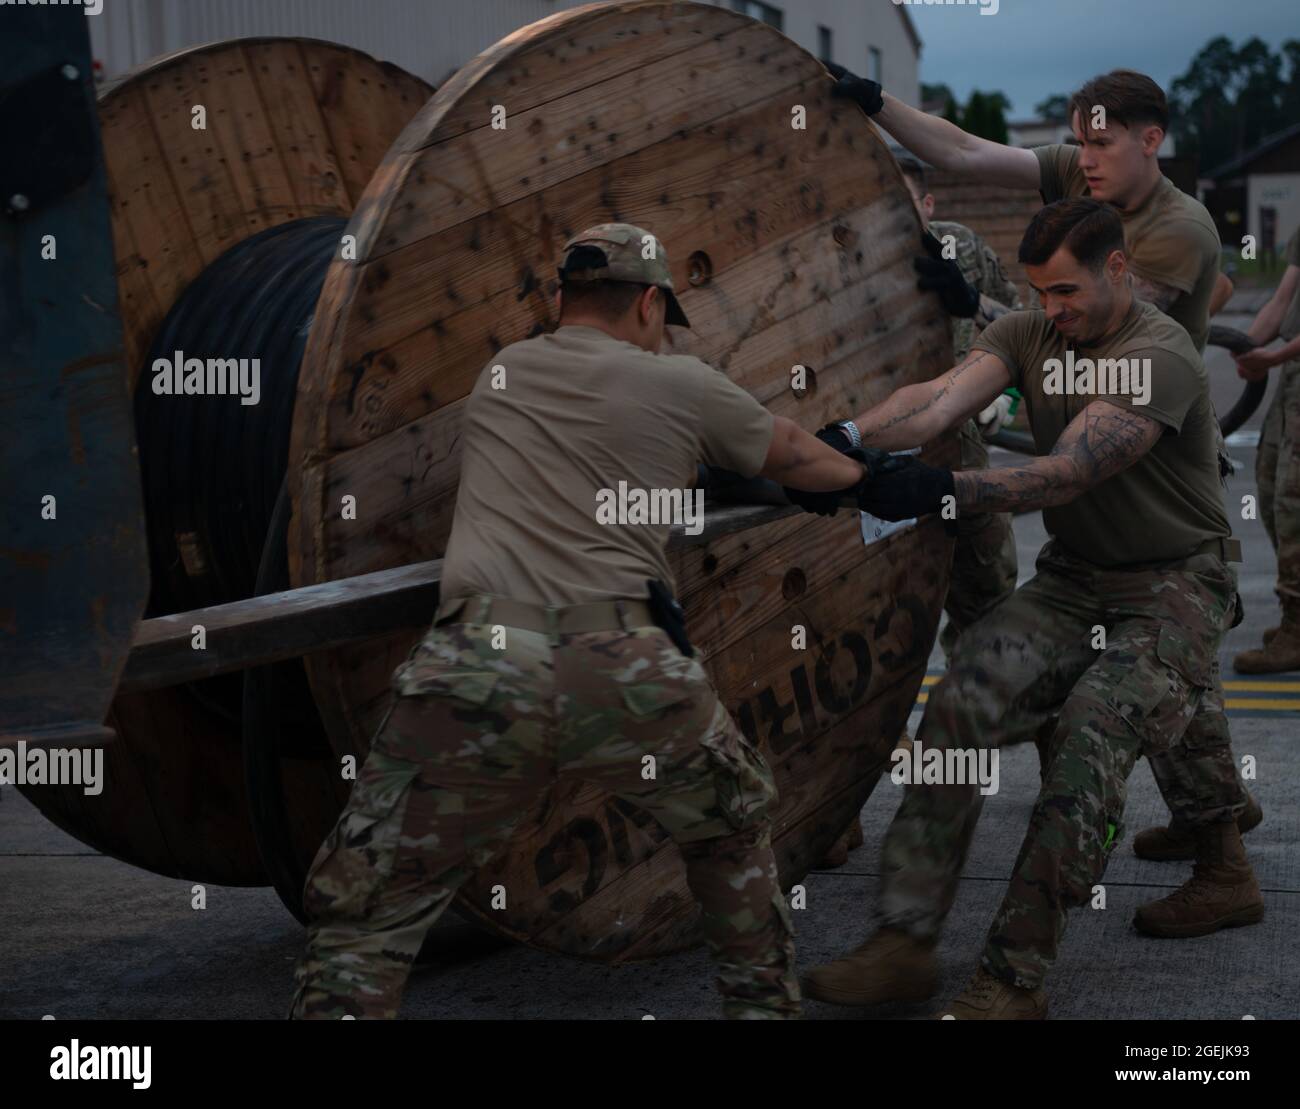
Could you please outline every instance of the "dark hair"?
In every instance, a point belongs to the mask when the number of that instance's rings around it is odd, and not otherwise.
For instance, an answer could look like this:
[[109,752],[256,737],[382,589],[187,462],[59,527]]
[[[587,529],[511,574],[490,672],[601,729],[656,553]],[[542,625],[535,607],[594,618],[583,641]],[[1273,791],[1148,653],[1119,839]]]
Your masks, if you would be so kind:
[[1094,272],[1099,272],[1112,251],[1124,249],[1123,225],[1117,211],[1109,205],[1089,197],[1078,197],[1058,201],[1041,208],[1031,220],[1019,246],[1018,260],[1021,264],[1038,265],[1046,263],[1061,247],[1065,247],[1078,262]]
[[648,285],[641,283],[600,279],[591,281],[561,281],[562,305],[562,316],[574,308],[610,320],[622,319]]
[[1087,133],[1093,108],[1098,105],[1104,107],[1107,124],[1115,123],[1125,126],[1154,124],[1167,131],[1169,119],[1168,103],[1163,90],[1149,77],[1133,70],[1119,69],[1088,81],[1070,98],[1067,111],[1067,119],[1072,121],[1075,110],[1080,113],[1082,127]]
[[904,153],[897,158],[897,163],[905,179],[909,180],[915,184],[921,196],[926,195],[926,187],[925,169],[921,162],[910,154]]

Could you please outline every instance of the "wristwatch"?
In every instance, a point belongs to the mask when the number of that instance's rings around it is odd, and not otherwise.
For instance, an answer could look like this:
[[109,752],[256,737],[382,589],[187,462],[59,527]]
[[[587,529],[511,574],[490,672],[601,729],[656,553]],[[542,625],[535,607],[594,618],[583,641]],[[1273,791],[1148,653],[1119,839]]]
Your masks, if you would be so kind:
[[841,420],[833,422],[830,426],[842,429],[848,437],[852,448],[858,448],[862,446],[862,438],[860,432],[855,423],[851,420]]

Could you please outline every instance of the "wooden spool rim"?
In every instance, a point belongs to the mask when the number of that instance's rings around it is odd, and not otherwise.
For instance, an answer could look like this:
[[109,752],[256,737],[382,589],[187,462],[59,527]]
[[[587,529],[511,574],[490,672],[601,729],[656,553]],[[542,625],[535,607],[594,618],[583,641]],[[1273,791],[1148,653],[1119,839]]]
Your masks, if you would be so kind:
[[[761,354],[753,343],[721,367],[772,407],[808,426],[950,366],[947,321],[935,299],[915,293],[919,224],[897,167],[858,108],[830,98],[830,82],[817,60],[773,29],[722,8],[657,0],[635,0],[558,13],[492,46],[448,81],[397,140],[348,225],[360,244],[356,262],[335,261],[326,280],[300,383],[291,457],[298,497],[289,541],[295,587],[439,556],[454,494],[456,423],[443,421],[496,350],[523,337],[540,320],[563,231],[614,218],[642,224],[662,237],[701,351],[733,349],[756,333],[774,336]],[[790,741],[770,753],[785,798],[773,837],[783,876],[796,881],[860,808],[916,697],[943,600],[949,544],[936,520],[883,540],[866,552],[847,513],[832,521],[800,515],[678,555],[678,577],[706,664],[727,669],[724,702],[773,693]],[[534,946],[604,960],[649,957],[682,946],[685,894],[672,848],[626,813],[615,814],[623,833],[587,872],[585,827],[606,819],[605,799],[563,787],[539,829],[517,829],[514,845],[471,877],[457,902],[488,927]],[[307,661],[316,700],[338,756],[365,753],[388,699],[389,681],[417,633],[316,654]],[[767,373],[814,347],[824,363],[820,388],[796,399]],[[517,131],[494,140],[487,124],[492,98],[500,96]],[[562,145],[572,119],[589,117],[601,142]],[[810,649],[792,658],[790,632],[797,611],[808,612]],[[701,250],[712,260],[709,288],[688,285],[689,258]],[[809,139],[791,138],[790,104],[809,104]],[[671,98],[633,91],[667,69]],[[499,912],[483,894],[504,876],[511,903]],[[953,437],[926,453],[928,462],[956,462]],[[791,666],[804,666],[801,710],[790,690]],[[772,321],[744,326],[770,292]],[[356,493],[356,517],[341,517],[338,495]],[[754,224],[744,224],[745,207],[761,209]]]
[[[304,215],[347,215],[402,126],[426,101],[432,90],[425,82],[351,47],[300,37],[262,36],[201,44],[149,60],[101,88],[98,99],[118,275],[118,296],[129,380],[134,384],[159,323],[212,258],[261,230]],[[116,858],[169,876],[237,885],[266,884],[248,816],[238,725],[201,713],[183,688],[117,697],[110,720],[116,723],[120,740],[105,751],[105,793],[88,804],[71,788],[45,787],[29,795],[48,818],[74,836]],[[195,100],[208,108],[207,132],[190,129],[187,116]],[[222,79],[202,85],[206,73],[220,70]],[[310,182],[298,169],[313,166]],[[309,203],[284,205],[284,197]],[[271,87],[284,97],[263,95]],[[365,89],[364,103],[352,90]],[[304,107],[310,119],[294,117]]]

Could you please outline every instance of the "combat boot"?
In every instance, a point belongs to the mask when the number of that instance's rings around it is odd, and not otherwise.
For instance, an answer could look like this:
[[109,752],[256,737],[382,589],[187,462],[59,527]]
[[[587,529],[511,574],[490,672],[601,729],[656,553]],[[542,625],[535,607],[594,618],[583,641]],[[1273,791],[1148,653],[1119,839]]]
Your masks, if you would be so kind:
[[896,929],[882,928],[850,953],[833,962],[811,969],[801,983],[803,996],[839,1005],[862,1006],[904,1001],[922,1001],[932,996],[937,986],[938,976],[933,941],[922,941]]
[[1289,607],[1284,610],[1282,623],[1274,630],[1271,636],[1266,632],[1262,648],[1239,653],[1234,659],[1234,668],[1238,673],[1251,674],[1277,673],[1300,670],[1300,614]]
[[[1135,837],[1133,845],[1134,853],[1141,858],[1154,861],[1169,861],[1195,859],[1196,853],[1194,826],[1172,822],[1169,826],[1146,828]],[[1262,822],[1262,809],[1254,798],[1247,792],[1247,804],[1236,820],[1238,829],[1243,836]]]
[[1191,880],[1165,898],[1140,906],[1134,918],[1135,927],[1144,934],[1167,938],[1188,938],[1209,934],[1222,928],[1258,923],[1264,916],[1264,901],[1245,853],[1239,830],[1234,822],[1220,822],[1195,829],[1196,862]]
[[1041,1020],[1046,1018],[1048,1005],[1046,993],[1041,989],[1028,990],[1003,981],[981,967],[964,992],[935,1015],[936,1019],[979,1020]]

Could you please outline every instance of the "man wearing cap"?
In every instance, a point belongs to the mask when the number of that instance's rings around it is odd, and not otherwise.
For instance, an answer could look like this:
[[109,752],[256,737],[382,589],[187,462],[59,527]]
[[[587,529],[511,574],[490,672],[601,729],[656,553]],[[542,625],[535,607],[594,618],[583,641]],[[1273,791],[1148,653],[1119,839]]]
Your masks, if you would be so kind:
[[605,224],[570,239],[560,269],[558,329],[504,348],[481,374],[465,406],[458,494],[434,626],[394,677],[395,699],[340,819],[313,862],[303,901],[311,923],[291,1017],[396,1017],[408,969],[429,930],[471,872],[500,852],[522,819],[557,782],[585,780],[649,812],[678,843],[719,975],[725,1015],[740,1018],[791,1018],[799,1009],[792,931],[770,844],[770,812],[777,794],[766,762],[732,722],[688,642],[665,554],[671,520],[635,523],[609,517],[610,492],[619,489],[689,497],[698,461],[819,493],[861,486],[864,467],[767,409],[726,377],[691,356],[659,354],[666,323],[690,326],[675,296],[664,250],[651,233],[627,224]]

